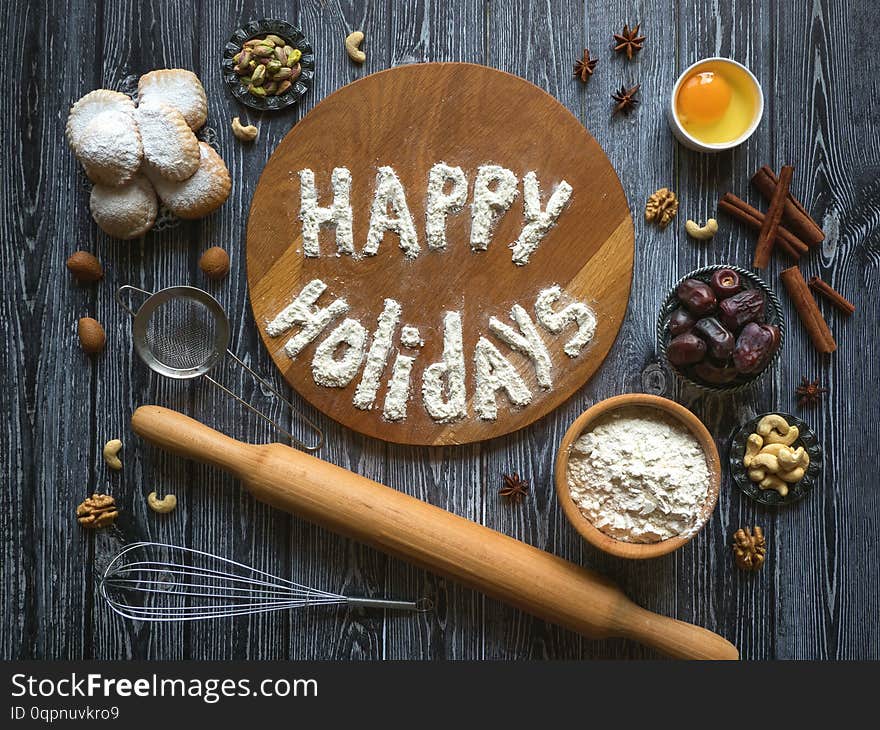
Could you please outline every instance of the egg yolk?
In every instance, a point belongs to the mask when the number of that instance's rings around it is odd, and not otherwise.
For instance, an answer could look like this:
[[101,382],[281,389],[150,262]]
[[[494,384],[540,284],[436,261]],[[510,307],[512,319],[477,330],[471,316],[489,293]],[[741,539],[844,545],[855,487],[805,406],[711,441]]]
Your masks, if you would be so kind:
[[732,91],[727,81],[718,74],[710,71],[695,74],[686,80],[680,88],[677,101],[678,110],[681,115],[691,121],[699,123],[708,123],[720,119],[727,109],[731,101]]

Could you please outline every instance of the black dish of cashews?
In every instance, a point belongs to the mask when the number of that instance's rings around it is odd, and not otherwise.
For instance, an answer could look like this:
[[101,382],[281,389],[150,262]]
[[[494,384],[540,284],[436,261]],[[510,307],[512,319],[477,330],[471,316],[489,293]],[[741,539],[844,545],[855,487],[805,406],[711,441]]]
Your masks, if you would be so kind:
[[[729,461],[732,478],[742,492],[758,503],[767,506],[782,506],[797,502],[808,494],[815,487],[822,470],[822,451],[815,433],[810,426],[797,416],[779,411],[761,414],[743,424],[732,437],[729,454]],[[809,465],[805,468],[803,477],[797,481],[789,484],[787,493],[783,495],[773,488],[762,489],[749,475],[749,469],[744,463],[749,436],[757,432],[759,424],[766,416],[780,415],[789,425],[798,428],[798,436],[790,445],[791,449],[803,448],[809,457]]]

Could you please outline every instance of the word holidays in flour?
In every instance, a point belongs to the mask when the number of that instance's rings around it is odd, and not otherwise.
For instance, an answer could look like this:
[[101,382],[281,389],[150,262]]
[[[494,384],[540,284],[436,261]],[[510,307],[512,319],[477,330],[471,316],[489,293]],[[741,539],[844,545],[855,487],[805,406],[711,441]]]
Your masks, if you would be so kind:
[[[405,421],[413,393],[420,393],[423,408],[436,423],[451,423],[468,417],[467,371],[472,367],[474,387],[472,403],[475,415],[482,420],[497,420],[499,396],[504,396],[511,406],[521,408],[532,402],[533,391],[509,357],[513,352],[526,356],[538,387],[545,391],[553,389],[553,363],[541,331],[557,336],[570,329],[561,349],[571,358],[578,357],[594,337],[597,322],[593,309],[578,300],[562,305],[563,291],[557,284],[540,291],[534,303],[534,317],[518,302],[512,305],[507,322],[493,316],[488,319],[488,334],[479,337],[469,357],[465,352],[461,312],[447,311],[443,316],[443,344],[441,360],[419,367],[418,355],[425,343],[416,327],[401,324],[403,307],[395,299],[385,298],[371,335],[364,323],[349,315],[349,306],[344,297],[318,303],[328,286],[317,278],[309,282],[288,306],[265,326],[269,336],[290,335],[283,348],[288,356],[295,360],[311,342],[319,340],[310,363],[314,383],[328,388],[345,388],[357,380],[352,399],[353,406],[361,410],[381,409],[382,416],[390,422]],[[390,366],[383,403],[378,402],[383,379]],[[491,334],[501,346],[489,339]]]

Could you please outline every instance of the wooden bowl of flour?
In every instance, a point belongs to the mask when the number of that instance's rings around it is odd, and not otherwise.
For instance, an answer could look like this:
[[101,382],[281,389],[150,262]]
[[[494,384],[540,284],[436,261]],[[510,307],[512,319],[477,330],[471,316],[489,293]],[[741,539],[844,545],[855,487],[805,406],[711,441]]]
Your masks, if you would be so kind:
[[[721,475],[720,458],[712,435],[696,416],[678,403],[662,397],[645,394],[626,394],[604,400],[594,405],[576,419],[563,437],[557,457],[555,472],[555,480],[558,498],[567,518],[580,535],[595,547],[609,554],[628,559],[644,559],[657,557],[674,551],[690,541],[704,526],[717,504]],[[569,481],[569,461],[574,443],[612,413],[625,410],[626,414],[640,414],[643,408],[645,417],[660,416],[682,425],[696,439],[705,457],[708,474],[708,486],[704,500],[694,502],[698,515],[691,528],[685,533],[652,542],[635,542],[612,536],[596,527],[573,499]]]

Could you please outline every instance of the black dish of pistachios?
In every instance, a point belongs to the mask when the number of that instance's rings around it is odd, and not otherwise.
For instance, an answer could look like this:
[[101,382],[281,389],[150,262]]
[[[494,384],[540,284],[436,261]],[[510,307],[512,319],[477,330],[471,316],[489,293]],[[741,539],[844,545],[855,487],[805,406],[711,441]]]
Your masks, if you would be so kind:
[[284,21],[269,19],[249,22],[234,32],[224,47],[221,65],[225,83],[232,94],[242,103],[252,108],[262,110],[279,110],[295,104],[312,85],[315,69],[314,55],[311,45],[299,29]]
[[760,378],[777,358],[783,342],[784,329],[779,302],[773,293],[756,275],[735,266],[715,265],[696,270],[679,280],[666,297],[657,322],[657,346],[660,353],[676,374],[698,387],[715,392],[732,392],[750,385]]

